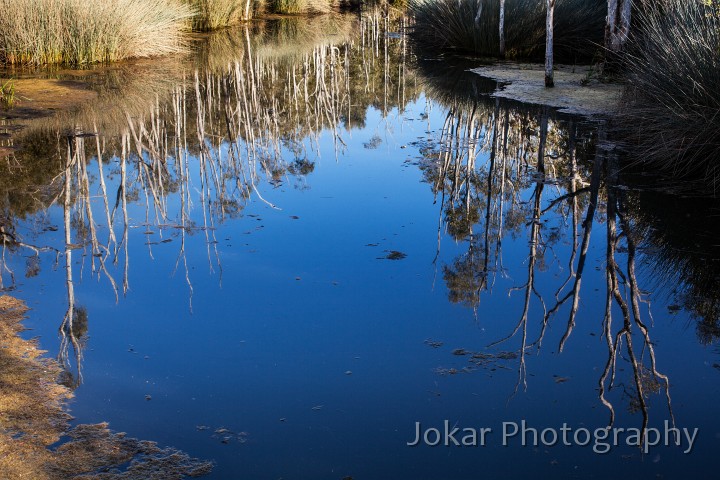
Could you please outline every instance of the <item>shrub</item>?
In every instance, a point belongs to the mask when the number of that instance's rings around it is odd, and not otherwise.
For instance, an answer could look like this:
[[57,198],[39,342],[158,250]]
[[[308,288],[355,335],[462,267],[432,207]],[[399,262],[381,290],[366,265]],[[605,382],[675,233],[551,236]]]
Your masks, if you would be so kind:
[[11,64],[39,64],[58,63],[81,64],[118,60],[133,57],[144,57],[181,52],[184,48],[182,32],[189,29],[192,12],[189,6],[177,0],[0,0],[0,10],[4,13],[0,17],[0,63]]
[[720,151],[720,39],[720,12],[704,0],[688,0],[681,2],[659,2],[640,11],[637,16],[636,35],[630,39],[629,51],[623,62],[629,83],[628,98],[634,100],[620,115],[620,125],[624,128],[632,145],[631,154],[638,161],[651,162],[653,166],[679,174],[702,174],[715,183],[719,177],[718,158]]
[[[447,50],[470,53],[482,56],[497,56],[499,52],[499,0],[410,0],[410,9],[417,23],[410,34],[419,46],[434,50]],[[555,56],[558,61],[574,61],[578,59],[590,59],[603,41],[606,4],[605,0],[558,0],[555,12]],[[544,54],[545,30],[545,2],[538,0],[507,0],[505,20],[506,54],[509,58],[541,59]],[[478,16],[478,11],[482,6],[482,13]]]

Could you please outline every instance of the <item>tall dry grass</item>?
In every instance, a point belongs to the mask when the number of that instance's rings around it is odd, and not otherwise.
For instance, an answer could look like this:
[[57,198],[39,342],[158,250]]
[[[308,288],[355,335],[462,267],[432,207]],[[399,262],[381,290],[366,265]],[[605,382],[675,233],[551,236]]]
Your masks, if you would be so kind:
[[328,13],[338,6],[338,1],[334,0],[269,0],[269,10],[274,13],[283,14],[315,14]]
[[183,0],[187,3],[195,10],[196,15],[193,19],[193,29],[200,31],[209,31],[238,23],[243,20],[247,20],[253,17],[254,12],[262,2],[255,0]]
[[193,11],[190,5],[178,0],[0,0],[0,64],[48,64],[53,63],[84,64],[184,52],[183,32],[190,30]]

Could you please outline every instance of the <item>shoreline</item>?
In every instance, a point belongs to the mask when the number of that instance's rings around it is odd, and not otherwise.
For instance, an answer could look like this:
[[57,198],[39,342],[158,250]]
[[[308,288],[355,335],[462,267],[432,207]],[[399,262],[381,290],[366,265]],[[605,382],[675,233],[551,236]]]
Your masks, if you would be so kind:
[[612,115],[618,111],[624,87],[618,83],[602,83],[593,77],[593,66],[582,65],[576,66],[559,64],[555,66],[555,87],[547,89],[544,85],[544,66],[540,64],[507,61],[478,67],[469,71],[498,82],[498,88],[491,96],[533,104],[545,105],[554,108],[563,113],[592,117],[603,117]]

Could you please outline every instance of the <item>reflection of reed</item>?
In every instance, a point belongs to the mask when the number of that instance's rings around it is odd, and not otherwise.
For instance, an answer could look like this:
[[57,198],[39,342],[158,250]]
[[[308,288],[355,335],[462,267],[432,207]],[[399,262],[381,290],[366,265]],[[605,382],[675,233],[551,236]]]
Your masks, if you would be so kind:
[[[243,26],[228,31],[207,38],[203,57],[194,63],[184,60],[171,64],[160,63],[143,88],[139,65],[98,73],[101,85],[96,101],[72,112],[31,125],[23,138],[54,147],[47,155],[58,166],[44,188],[54,193],[41,203],[43,210],[54,204],[62,208],[64,237],[62,247],[39,247],[24,243],[15,230],[16,218],[1,222],[3,246],[2,268],[13,275],[4,254],[29,248],[38,260],[33,268],[40,269],[40,253],[48,249],[63,257],[68,304],[60,329],[61,345],[59,359],[66,368],[67,383],[77,385],[81,380],[81,363],[88,312],[76,303],[76,279],[87,267],[94,278],[106,280],[117,299],[129,291],[131,283],[130,259],[134,208],[144,209],[145,244],[152,259],[155,244],[178,240],[175,268],[183,273],[192,309],[191,261],[188,257],[190,236],[202,233],[210,271],[223,273],[215,230],[223,221],[240,216],[246,203],[255,199],[276,208],[265,191],[286,181],[300,181],[313,170],[321,133],[327,132],[334,143],[336,155],[344,148],[343,134],[357,118],[361,124],[370,105],[384,105],[387,110],[418,95],[399,86],[405,83],[407,51],[402,38],[388,38],[383,30],[369,43],[348,41],[348,27],[357,23],[348,16],[334,23],[339,34],[322,36],[311,44],[305,27],[287,21],[266,24],[267,31],[258,32],[255,26]],[[286,36],[293,34],[305,35],[301,49],[272,53],[273,35]],[[380,24],[374,16],[360,19],[361,28],[370,23]],[[233,53],[222,48],[232,44]],[[78,268],[78,255],[84,260]],[[35,159],[27,152],[28,162]]]

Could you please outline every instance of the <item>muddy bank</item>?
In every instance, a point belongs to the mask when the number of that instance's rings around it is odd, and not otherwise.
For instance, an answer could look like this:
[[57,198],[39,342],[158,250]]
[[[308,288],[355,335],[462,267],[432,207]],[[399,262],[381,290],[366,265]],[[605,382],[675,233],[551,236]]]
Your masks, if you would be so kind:
[[[78,77],[78,80],[50,78],[30,79],[14,79],[10,81],[14,87],[12,108],[0,109],[0,157],[7,155],[16,150],[17,146],[13,140],[17,132],[21,130],[34,120],[49,117],[58,112],[74,110],[87,103],[96,99],[98,95],[97,92],[93,91],[87,77]],[[0,76],[0,84],[4,84],[9,80]]]
[[[69,427],[71,418],[67,411],[67,402],[74,396],[69,387],[56,383],[62,372],[62,366],[39,348],[37,339],[27,340],[20,336],[24,330],[22,323],[28,310],[24,301],[3,294],[0,298],[0,362],[0,470],[5,478],[30,478],[38,480],[55,480],[69,478],[101,478],[107,480],[137,480],[149,478],[168,478],[179,479],[207,475],[212,469],[212,463],[193,458],[173,448],[161,448],[153,442],[138,440],[110,430],[107,423]],[[56,448],[50,447],[58,441],[64,442]]]
[[616,83],[603,83],[598,80],[592,66],[580,66],[556,65],[554,77],[555,88],[544,88],[544,66],[540,64],[501,62],[496,64],[471,69],[474,73],[498,81],[501,85],[493,95],[499,97],[528,103],[544,105],[556,108],[561,112],[588,116],[605,116],[614,114],[619,107],[623,86]]

